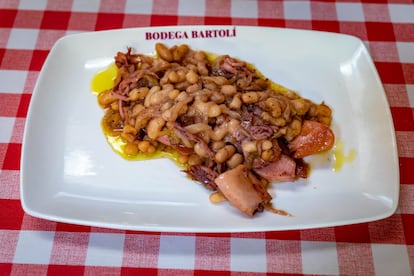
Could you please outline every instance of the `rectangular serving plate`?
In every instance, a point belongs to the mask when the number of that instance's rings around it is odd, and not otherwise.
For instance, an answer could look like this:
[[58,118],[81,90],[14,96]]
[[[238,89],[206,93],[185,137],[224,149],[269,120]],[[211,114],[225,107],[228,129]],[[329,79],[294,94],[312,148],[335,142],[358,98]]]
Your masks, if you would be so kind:
[[[397,208],[399,192],[399,171],[394,128],[385,93],[372,60],[362,41],[355,37],[339,34],[301,30],[239,26],[179,26],[173,27],[135,28],[76,34],[64,37],[54,45],[41,71],[32,96],[24,133],[21,166],[21,200],[23,208],[29,215],[50,220],[83,225],[134,230],[189,232],[243,232],[300,229],[334,226],[372,221],[390,216]],[[216,205],[209,202],[209,192],[199,184],[188,179],[172,161],[165,159],[138,161],[128,161],[115,154],[105,140],[100,124],[103,113],[90,89],[90,83],[94,74],[111,64],[116,53],[131,47],[142,53],[154,53],[154,44],[160,41],[170,46],[185,43],[195,49],[220,54],[228,54],[253,64],[268,78],[316,102],[323,101],[333,109],[333,127],[337,141],[344,145],[345,155],[354,150],[357,155],[353,161],[345,164],[341,170],[333,171],[333,151],[306,160],[311,164],[312,171],[308,179],[272,185],[273,206],[291,213],[290,217],[263,212],[252,218],[245,216],[226,202]]]

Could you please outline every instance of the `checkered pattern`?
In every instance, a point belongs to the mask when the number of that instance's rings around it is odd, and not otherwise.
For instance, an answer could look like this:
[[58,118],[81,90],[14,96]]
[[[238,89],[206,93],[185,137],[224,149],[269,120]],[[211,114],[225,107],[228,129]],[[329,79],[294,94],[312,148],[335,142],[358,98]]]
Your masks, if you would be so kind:
[[[120,274],[149,275],[231,275],[298,274],[321,275],[409,275],[414,273],[414,0],[345,0],[303,1],[181,0],[106,0],[22,1],[2,0],[0,4],[0,269],[0,275],[42,275],[47,274],[79,275],[116,275]],[[221,24],[271,26],[319,30],[355,35],[365,41],[372,55],[387,94],[395,126],[399,152],[401,192],[399,208],[395,214],[386,219],[374,222],[347,226],[298,231],[218,234],[192,234],[120,231],[58,223],[30,217],[23,212],[19,199],[19,174],[22,137],[31,94],[43,63],[55,41],[66,34],[115,28],[186,24]]]

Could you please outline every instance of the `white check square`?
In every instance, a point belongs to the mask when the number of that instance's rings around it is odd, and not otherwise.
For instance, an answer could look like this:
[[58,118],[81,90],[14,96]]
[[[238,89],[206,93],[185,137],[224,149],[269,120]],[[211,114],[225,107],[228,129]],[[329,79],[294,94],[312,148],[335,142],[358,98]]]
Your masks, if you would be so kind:
[[72,11],[83,12],[95,12],[99,11],[100,3],[102,1],[98,0],[87,0],[89,1],[81,0],[73,0]]
[[35,0],[37,1],[29,0],[20,0],[19,3],[19,10],[45,10],[45,9],[47,5],[47,0]]
[[27,71],[13,70],[0,70],[0,91],[5,92],[3,93],[20,94],[23,92],[26,79],[27,75]]
[[377,276],[385,275],[411,275],[410,267],[410,263],[407,249],[406,245],[388,244],[371,244],[375,270]]
[[194,269],[195,259],[195,237],[191,236],[169,236],[165,235],[160,237],[160,243],[158,265],[159,268],[191,269]]
[[324,274],[335,275],[339,274],[338,259],[336,245],[334,242],[322,242],[306,241],[302,241],[301,244],[302,258],[303,274]]
[[19,239],[16,248],[13,263],[41,264],[47,264],[49,263],[54,237],[54,232],[48,231],[21,231],[19,235]]
[[190,16],[204,16],[205,14],[205,0],[195,0],[191,1],[179,0],[178,9],[178,13],[179,15]]
[[7,48],[14,49],[35,49],[36,44],[39,32],[39,30],[25,29],[18,29],[16,28],[11,30],[9,38],[7,45]]
[[267,272],[266,251],[266,244],[264,239],[254,239],[232,238],[231,241],[231,270],[234,271],[257,272]]
[[125,9],[125,13],[130,14],[151,14],[152,10],[153,5],[152,7],[153,1],[151,0],[142,0],[138,1],[134,0],[127,0],[126,3]]
[[301,1],[288,1],[284,3],[284,14],[286,19],[311,20],[311,9],[310,4],[309,2]]
[[352,21],[361,22],[365,21],[365,18],[363,9],[362,4],[358,3],[338,3],[336,4],[338,19],[340,21]]
[[413,109],[414,105],[414,85],[406,85],[407,89],[408,96],[409,100],[409,104]]
[[410,4],[411,5],[395,4],[391,4],[389,5],[389,9],[391,20],[392,22],[397,23],[414,23],[414,5]]
[[258,5],[257,1],[244,1],[232,0],[231,5],[231,16],[234,17],[253,18],[257,18],[258,16]]
[[398,56],[399,54],[400,62],[403,63],[414,63],[414,42],[397,42]]
[[14,121],[15,123],[15,118],[7,117],[0,117],[0,127],[1,125],[0,132],[0,143],[9,143],[13,131]]
[[123,251],[125,235],[124,234],[104,233],[91,233],[89,239],[88,249],[85,262],[86,265],[99,266],[121,266],[122,264]]

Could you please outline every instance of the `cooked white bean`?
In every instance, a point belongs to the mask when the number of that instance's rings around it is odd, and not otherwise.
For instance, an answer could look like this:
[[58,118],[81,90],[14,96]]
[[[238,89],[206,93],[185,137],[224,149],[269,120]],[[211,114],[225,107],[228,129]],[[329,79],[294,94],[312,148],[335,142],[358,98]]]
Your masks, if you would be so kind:
[[191,84],[196,84],[198,82],[199,78],[199,76],[192,70],[190,70],[186,75],[186,80]]
[[226,85],[221,86],[221,91],[224,95],[228,96],[232,96],[237,93],[237,90],[235,86],[231,85],[224,84]]
[[233,168],[234,168],[239,165],[242,164],[243,160],[243,158],[242,154],[238,153],[235,153],[233,156],[228,159],[226,163],[228,167]]
[[216,117],[220,115],[221,114],[221,110],[220,106],[215,103],[211,102],[208,104],[207,115],[209,117]]
[[273,147],[273,143],[269,140],[266,140],[262,141],[261,145],[261,149],[264,150],[268,150],[272,148]]
[[257,141],[253,140],[254,141],[247,141],[242,143],[241,145],[244,152],[248,153],[252,153],[257,151],[258,150],[257,147]]
[[158,86],[153,86],[149,91],[146,97],[145,96],[144,106],[146,107],[148,107],[152,104],[150,103],[152,95],[158,92],[161,88]]
[[205,148],[206,147],[201,146],[200,143],[196,143],[194,146],[194,149],[195,153],[201,157],[208,157],[209,155]]
[[234,154],[236,150],[234,146],[232,145],[226,145],[226,146],[220,149],[215,155],[215,159],[218,163],[222,163],[226,161]]
[[163,59],[169,62],[171,62],[173,60],[173,56],[171,52],[170,51],[167,46],[161,43],[156,43],[155,48],[158,55]]
[[155,117],[148,122],[147,129],[147,133],[149,137],[150,138],[156,140],[154,139],[158,138],[160,132],[165,123],[165,121],[160,117]]
[[247,104],[255,103],[258,102],[259,98],[259,97],[258,93],[254,92],[245,92],[247,93],[242,93],[241,97],[243,102]]
[[242,100],[241,102],[240,94],[235,94],[232,99],[229,106],[232,109],[240,109],[242,105]]

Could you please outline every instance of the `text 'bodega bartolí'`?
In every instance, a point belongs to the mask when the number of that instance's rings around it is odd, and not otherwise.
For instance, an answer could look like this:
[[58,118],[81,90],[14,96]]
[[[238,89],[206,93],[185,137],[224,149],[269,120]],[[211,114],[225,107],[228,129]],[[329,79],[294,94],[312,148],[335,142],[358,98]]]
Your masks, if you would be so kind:
[[206,38],[213,38],[236,37],[236,28],[231,29],[212,29],[202,30],[180,31],[165,31],[145,32],[145,40],[168,40],[173,39]]

